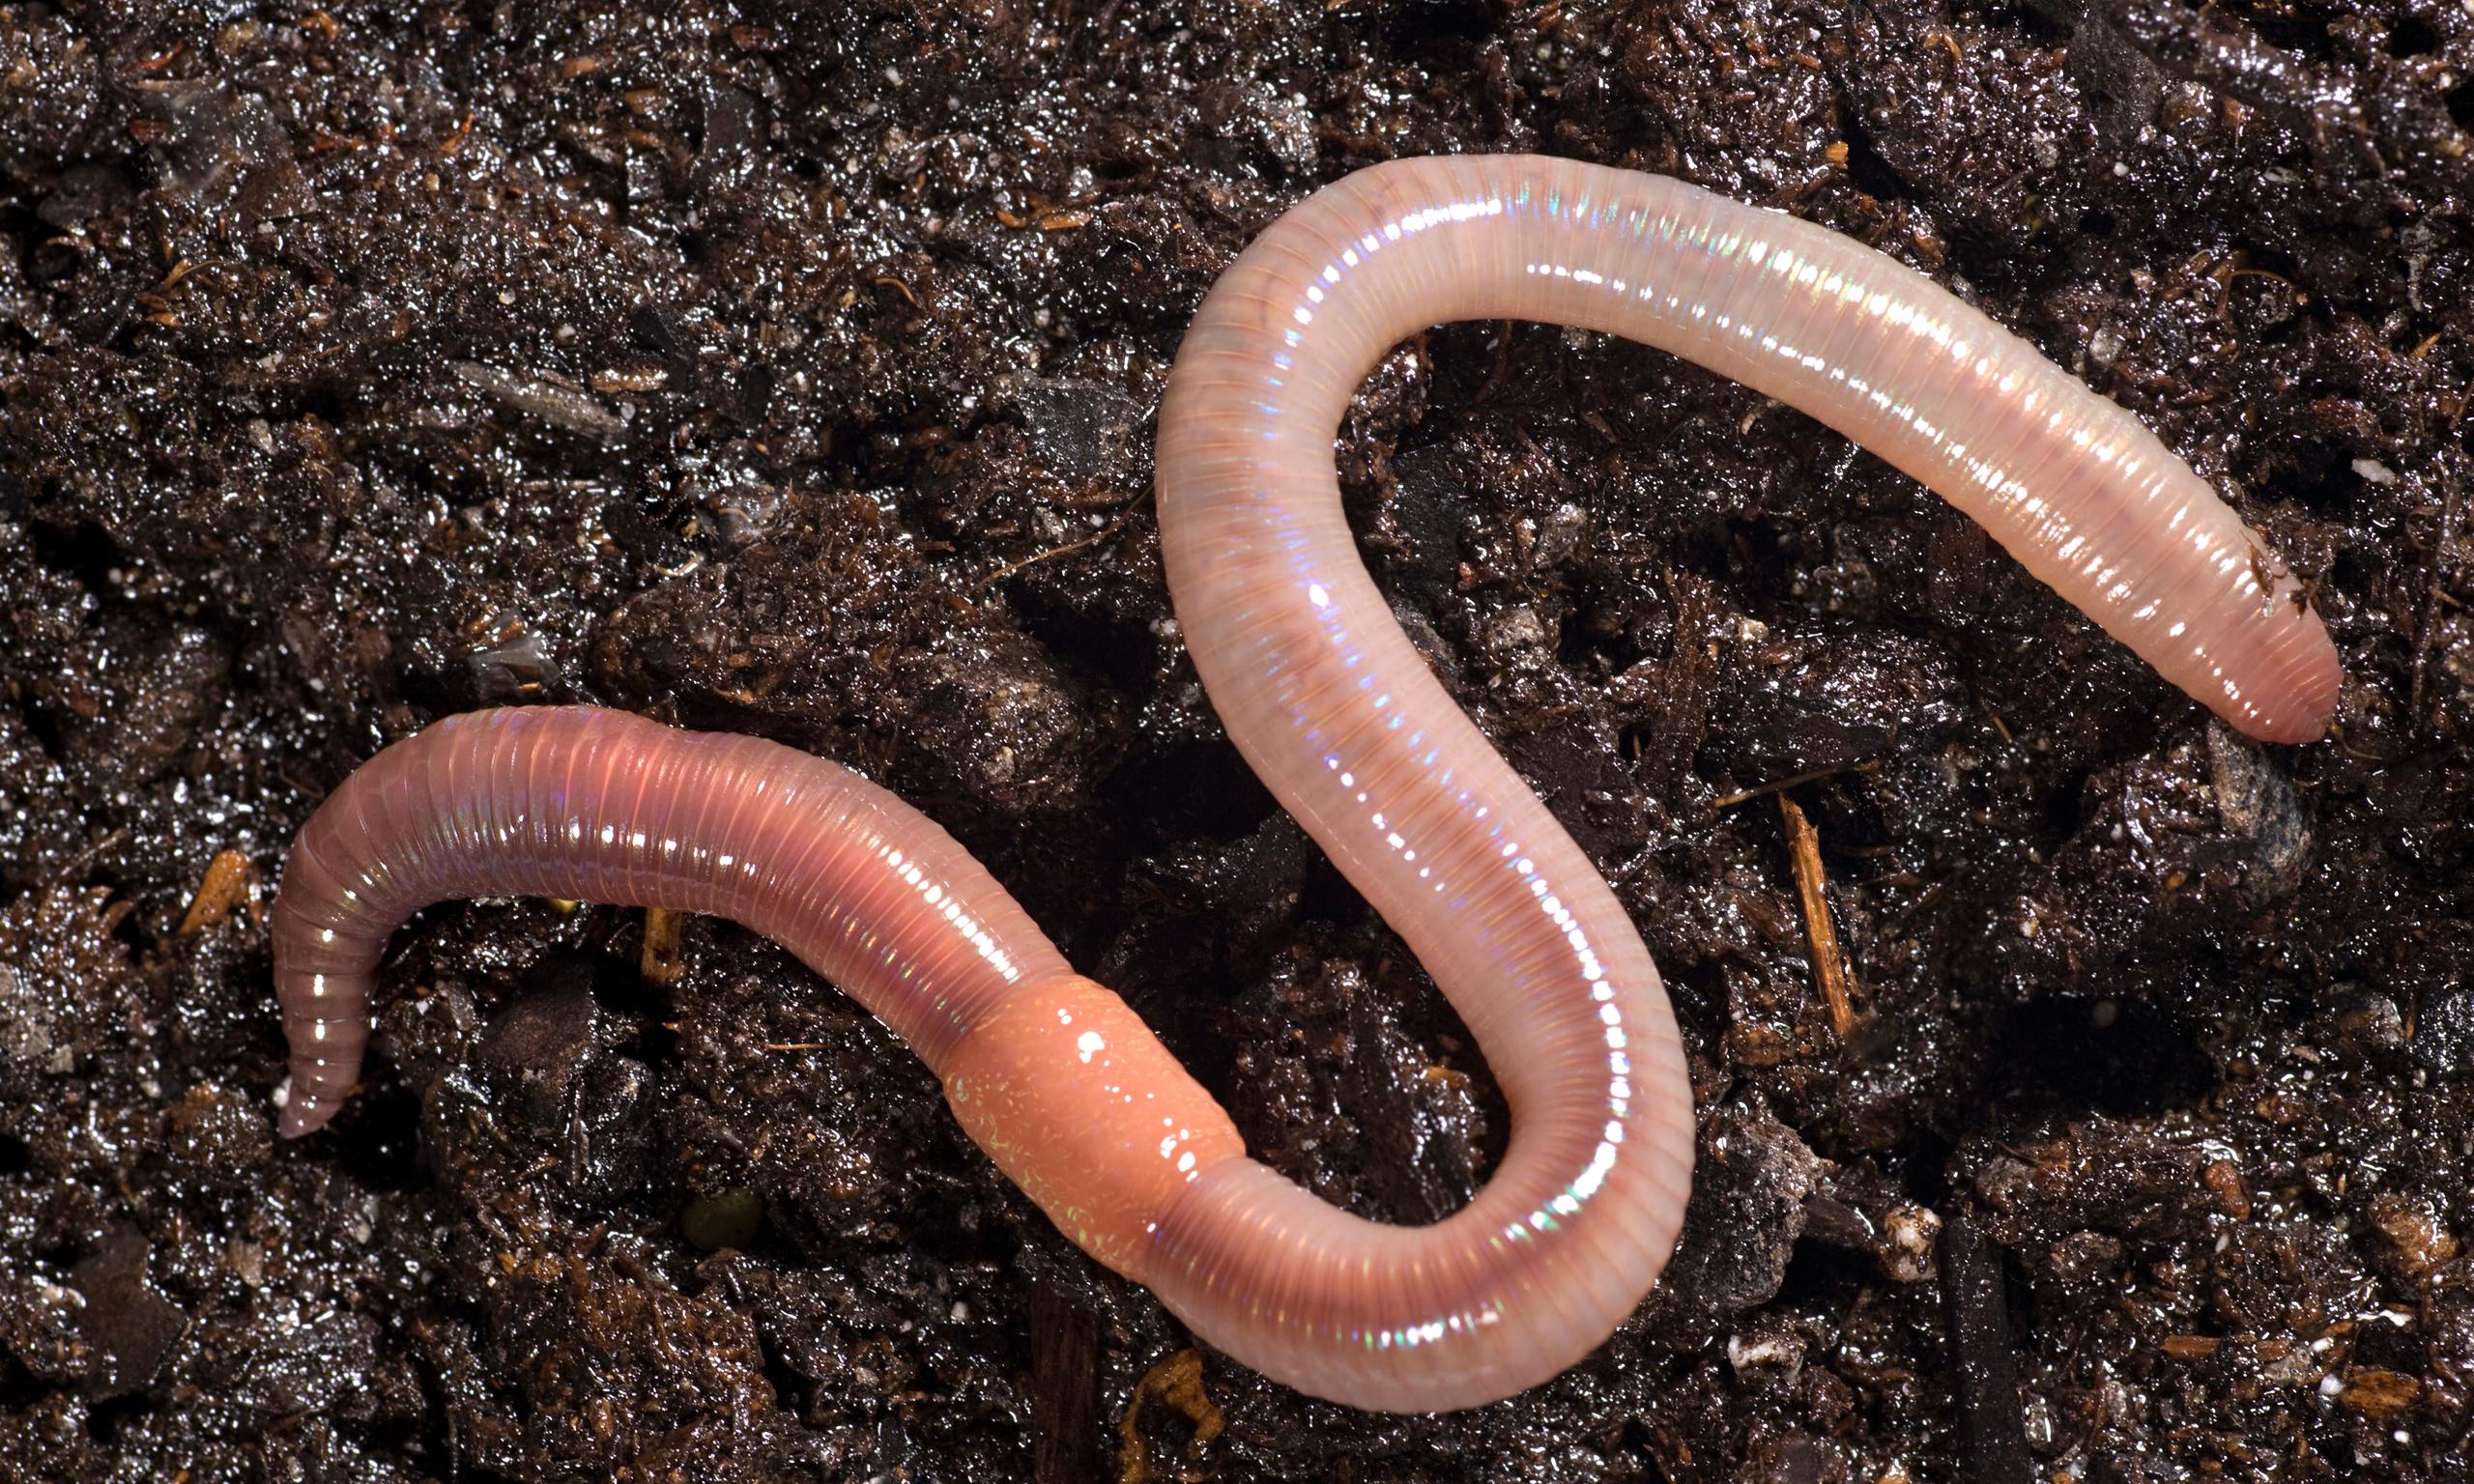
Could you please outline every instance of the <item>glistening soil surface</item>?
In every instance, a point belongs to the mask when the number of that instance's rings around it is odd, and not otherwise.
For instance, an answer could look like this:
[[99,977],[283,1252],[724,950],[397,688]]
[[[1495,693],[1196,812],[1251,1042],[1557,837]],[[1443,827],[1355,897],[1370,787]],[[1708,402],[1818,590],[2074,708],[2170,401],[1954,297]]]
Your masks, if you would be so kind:
[[[1414,0],[332,4],[0,3],[0,1476],[11,1479],[1751,1481],[1803,1484],[2474,1477],[2474,552],[2467,444],[2474,15],[2445,0],[1642,1],[1619,6]],[[290,833],[360,759],[455,709],[584,699],[805,746],[889,783],[969,842],[1084,969],[1124,991],[1275,1164],[1360,1213],[1424,1221],[1463,1202],[1507,1134],[1483,1063],[1417,967],[1246,772],[1200,694],[1164,593],[1148,491],[1152,409],[1189,314],[1240,244],[1316,184],[1397,155],[1520,148],[1661,170],[1848,231],[1966,294],[2160,429],[2309,575],[2347,666],[2337,736],[2265,751],[2225,734],[1918,487],[1775,404],[1653,352],[1542,327],[1455,326],[1401,349],[1346,425],[1340,466],[1366,559],[1433,665],[1615,880],[1670,978],[1706,1118],[1698,1200],[1671,1280],[1599,1354],[1547,1387],[1467,1415],[1382,1418],[1309,1401],[1203,1351],[1147,1296],[1084,1260],[957,1132],[929,1075],[879,1027],[753,934],[690,921],[674,983],[643,969],[644,915],[531,901],[438,908],[398,938],[367,1089],[328,1135],[279,1146],[270,1113],[282,1064],[261,916]],[[1801,858],[1845,944],[1848,1019],[1832,1018],[1796,885]]]

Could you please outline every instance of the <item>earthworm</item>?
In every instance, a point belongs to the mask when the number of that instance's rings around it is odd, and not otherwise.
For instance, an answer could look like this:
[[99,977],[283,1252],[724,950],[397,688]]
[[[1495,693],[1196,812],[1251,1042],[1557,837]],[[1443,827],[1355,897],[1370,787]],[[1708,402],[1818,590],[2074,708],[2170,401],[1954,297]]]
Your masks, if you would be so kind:
[[1332,443],[1353,389],[1393,343],[1437,321],[1528,318],[1625,334],[1733,376],[1843,432],[1965,509],[2039,576],[2240,729],[2275,741],[2316,737],[2334,706],[2336,654],[2294,581],[2199,476],[2136,421],[1919,274],[1829,231],[1654,176],[1538,157],[1408,160],[1363,170],[1309,198],[1254,242],[1207,295],[1171,372],[1159,422],[1158,512],[1176,614],[1212,700],[1241,753],[1427,966],[1476,1037],[1514,1119],[1502,1165],[1468,1207],[1430,1227],[1387,1226],[1337,1210],[1247,1156],[1233,1123],[1109,990],[1077,976],[1003,890],[940,829],[881,789],[832,764],[757,738],[691,733],[593,707],[500,711],[451,718],[379,754],[331,796],[296,842],[274,915],[276,986],[294,1054],[284,1131],[301,1134],[328,1121],[359,1073],[377,954],[409,913],[450,897],[531,894],[702,910],[779,939],[895,1029],[940,1078],[964,1127],[1069,1236],[1108,1266],[1149,1287],[1203,1339],[1282,1383],[1358,1407],[1415,1412],[1479,1405],[1551,1378],[1602,1342],[1654,1282],[1687,1202],[1694,1127],[1690,1086],[1673,1016],[1647,949],[1594,866],[1449,699],[1395,624],[1356,555],[1338,501]]

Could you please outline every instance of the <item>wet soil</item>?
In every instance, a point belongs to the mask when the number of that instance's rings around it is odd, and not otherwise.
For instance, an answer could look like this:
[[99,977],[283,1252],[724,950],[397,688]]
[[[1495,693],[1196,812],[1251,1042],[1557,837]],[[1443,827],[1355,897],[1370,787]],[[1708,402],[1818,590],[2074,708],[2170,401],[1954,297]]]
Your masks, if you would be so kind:
[[[0,3],[0,1475],[14,1479],[1769,1481],[2467,1479],[2474,1376],[2474,538],[2467,534],[2474,15],[2444,0],[1777,0],[1507,5],[1478,0],[310,4]],[[751,933],[691,921],[675,984],[642,971],[642,915],[527,901],[440,907],[398,939],[368,1088],[329,1135],[279,1146],[268,1099],[282,1069],[262,917],[288,836],[357,761],[442,714],[492,702],[590,699],[810,747],[888,782],[962,836],[1082,966],[1125,991],[1276,1164],[1354,1212],[1422,1221],[1465,1200],[1506,1135],[1484,1065],[1418,968],[1249,776],[1200,695],[1164,594],[1148,490],[1151,413],[1187,317],[1237,246],[1312,186],[1382,157],[1520,148],[1663,170],[1842,229],[1952,285],[2150,421],[2308,573],[2347,666],[2336,737],[2264,751],[2223,732],[1916,486],[1767,400],[1644,349],[1527,325],[1439,328],[1384,364],[1344,429],[1343,482],[1369,564],[1438,671],[1615,880],[1671,979],[1706,1119],[1697,1204],[1670,1281],[1597,1356],[1534,1393],[1455,1417],[1370,1417],[1304,1399],[1194,1345],[1148,1296],[1084,1261],[956,1132],[932,1081],[885,1032]],[[1853,997],[1844,1029],[1820,989],[1777,794],[1809,819]]]

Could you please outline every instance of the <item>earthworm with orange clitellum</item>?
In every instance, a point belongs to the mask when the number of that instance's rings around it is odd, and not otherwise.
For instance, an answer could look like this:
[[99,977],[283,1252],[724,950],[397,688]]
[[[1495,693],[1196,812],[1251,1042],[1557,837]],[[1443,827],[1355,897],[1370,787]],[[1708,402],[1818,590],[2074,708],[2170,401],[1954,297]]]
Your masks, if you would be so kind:
[[406,916],[441,899],[524,894],[713,912],[776,938],[893,1027],[941,1079],[964,1127],[1063,1230],[1100,1261],[1149,1287],[1205,1341],[1296,1388],[1365,1408],[1433,1411],[1490,1402],[1557,1375],[1602,1342],[1653,1285],[1679,1233],[1691,1173],[1693,1104],[1674,1018],[1646,946],[1593,865],[1452,700],[1396,625],[1357,555],[1338,496],[1333,439],[1355,388],[1390,346],[1435,322],[1522,318],[1607,331],[1670,351],[1800,409],[1937,491],[2165,676],[2255,738],[2292,743],[2319,736],[2336,703],[2337,653],[2295,581],[2201,478],[2128,414],[1921,275],[1830,230],[1651,175],[1534,157],[1409,159],[1359,171],[1304,201],[1247,248],[1203,301],[1171,371],[1158,423],[1157,511],[1176,614],[1214,706],[1243,756],[1425,964],[1479,1042],[1514,1119],[1501,1166],[1469,1206],[1429,1227],[1394,1227],[1341,1213],[1246,1155],[1232,1121],[1111,991],[1077,975],[996,882],[931,820],[836,765],[754,737],[691,733],[593,707],[505,710],[452,717],[381,753],[338,787],[299,836],[273,917],[277,990],[293,1053],[284,1131],[300,1135],[328,1122],[359,1075],[379,950]]

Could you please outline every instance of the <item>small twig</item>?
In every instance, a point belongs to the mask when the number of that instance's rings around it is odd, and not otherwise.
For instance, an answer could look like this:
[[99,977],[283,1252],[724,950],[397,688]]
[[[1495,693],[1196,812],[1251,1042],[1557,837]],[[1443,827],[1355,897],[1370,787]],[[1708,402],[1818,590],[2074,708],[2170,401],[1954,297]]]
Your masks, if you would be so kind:
[[655,907],[647,909],[640,959],[640,975],[647,984],[666,986],[676,984],[684,972],[681,937],[685,914],[672,909]]
[[1815,830],[1799,807],[1782,792],[1777,799],[1789,847],[1815,971],[1827,1005],[1835,1033],[1844,1042],[1856,1027],[1856,1014],[1849,985],[1849,976],[1825,895],[1826,879]]
[[1115,533],[1151,495],[1151,489],[1147,487],[1120,509],[1116,516],[1092,534],[1075,541],[1037,553],[1001,567],[980,579],[972,585],[972,591],[981,590],[1009,576],[1032,565],[1095,545]]
[[1826,778],[1852,773],[1872,773],[1880,771],[1884,764],[1883,759],[1873,758],[1853,763],[1821,768],[1794,775],[1769,784],[1720,796],[1714,803],[1714,807],[1724,809]]
[[85,870],[101,854],[124,842],[131,832],[126,827],[119,827],[92,842],[68,858],[44,878],[43,884],[48,888],[65,885]]

